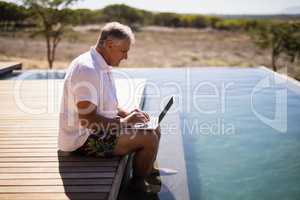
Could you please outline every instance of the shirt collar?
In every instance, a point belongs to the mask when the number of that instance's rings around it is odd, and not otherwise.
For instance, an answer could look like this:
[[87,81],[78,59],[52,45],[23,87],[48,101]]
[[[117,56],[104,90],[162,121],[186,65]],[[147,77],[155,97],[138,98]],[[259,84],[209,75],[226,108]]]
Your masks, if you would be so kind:
[[108,65],[107,63],[101,54],[97,51],[95,47],[93,47],[95,46],[91,47],[90,51],[93,58],[93,60],[95,60],[97,65],[100,69],[101,70],[108,72],[110,72],[112,70],[112,66]]

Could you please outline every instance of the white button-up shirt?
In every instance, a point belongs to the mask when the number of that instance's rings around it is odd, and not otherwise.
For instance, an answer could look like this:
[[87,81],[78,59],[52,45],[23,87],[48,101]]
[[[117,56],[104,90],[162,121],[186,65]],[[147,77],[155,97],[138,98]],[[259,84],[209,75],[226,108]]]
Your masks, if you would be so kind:
[[100,53],[99,54],[93,46],[90,50],[73,60],[65,77],[60,111],[59,125],[58,148],[63,151],[73,151],[82,146],[92,131],[88,127],[80,125],[77,107],[77,103],[81,101],[88,101],[97,106],[97,113],[108,118],[113,118],[117,116],[117,112],[118,102],[116,92],[115,83],[111,73],[111,66],[108,65]]

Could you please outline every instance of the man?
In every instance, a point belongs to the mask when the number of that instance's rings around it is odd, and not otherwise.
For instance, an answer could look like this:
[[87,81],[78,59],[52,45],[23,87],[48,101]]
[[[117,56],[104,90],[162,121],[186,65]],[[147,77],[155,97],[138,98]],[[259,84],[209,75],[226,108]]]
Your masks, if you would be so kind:
[[117,22],[113,22],[105,25],[102,30],[96,45],[87,52],[74,59],[70,65],[64,81],[64,87],[61,105],[59,128],[58,146],[60,150],[70,152],[74,151],[86,155],[100,157],[122,156],[130,153],[135,152],[133,162],[133,177],[130,184],[133,188],[145,191],[157,191],[158,187],[150,184],[146,181],[147,177],[158,175],[158,170],[153,167],[157,154],[160,137],[160,130],[150,131],[139,131],[125,128],[136,123],[148,122],[149,117],[146,113],[136,109],[129,112],[119,107],[116,95],[115,83],[111,74],[111,66],[117,67],[122,60],[127,58],[130,46],[134,41],[134,36],[130,28]]

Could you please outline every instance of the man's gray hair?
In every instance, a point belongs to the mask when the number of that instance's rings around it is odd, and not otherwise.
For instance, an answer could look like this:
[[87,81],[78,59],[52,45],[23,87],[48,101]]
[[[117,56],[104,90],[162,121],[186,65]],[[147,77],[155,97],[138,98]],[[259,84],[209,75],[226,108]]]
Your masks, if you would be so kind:
[[128,39],[132,45],[135,41],[135,38],[131,28],[118,22],[111,22],[106,24],[105,25],[101,30],[101,33],[98,39],[97,44],[98,47],[103,45],[105,41],[109,38],[120,40]]

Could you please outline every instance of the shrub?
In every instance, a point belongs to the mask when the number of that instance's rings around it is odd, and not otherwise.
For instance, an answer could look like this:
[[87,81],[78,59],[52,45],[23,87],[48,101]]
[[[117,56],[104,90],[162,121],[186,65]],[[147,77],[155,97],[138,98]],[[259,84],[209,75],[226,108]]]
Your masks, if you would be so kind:
[[272,62],[271,64],[274,71],[277,71],[277,65],[276,63],[280,55],[284,53],[290,57],[290,61],[293,63],[300,54],[300,22],[278,22],[268,23],[264,22],[259,24],[255,29],[251,31],[251,34],[254,39],[256,44],[261,48],[265,49],[266,48],[271,48],[271,54]]
[[246,21],[245,20],[235,19],[223,19],[225,20],[221,20],[217,22],[216,21],[215,28],[221,30],[236,31],[241,30],[245,30],[246,25]]
[[138,24],[142,25],[144,23],[144,19],[143,14],[140,10],[127,6],[123,4],[118,4],[114,5],[108,6],[102,10],[103,16],[104,21],[118,21],[121,23],[127,24],[130,25],[134,24]]

